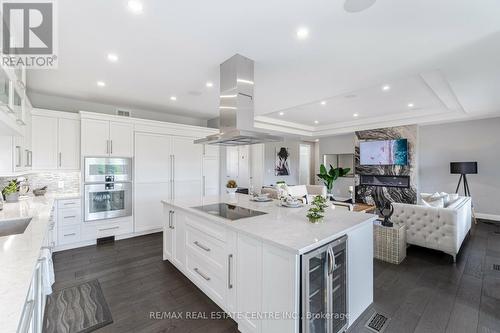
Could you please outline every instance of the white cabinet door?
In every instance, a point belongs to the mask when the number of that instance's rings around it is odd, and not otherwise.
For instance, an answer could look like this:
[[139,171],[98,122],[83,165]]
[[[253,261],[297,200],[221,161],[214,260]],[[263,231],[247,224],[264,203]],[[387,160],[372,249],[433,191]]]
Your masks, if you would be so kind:
[[109,156],[109,121],[102,120],[88,119],[82,119],[81,124],[81,150],[83,156]]
[[118,157],[133,157],[133,124],[127,123],[115,122],[111,121],[109,126],[110,142],[110,155]]
[[261,332],[261,320],[244,314],[260,313],[262,306],[262,297],[261,293],[262,287],[262,243],[254,238],[245,236],[239,233],[237,243],[237,259],[236,264],[237,270],[236,274],[237,302],[237,311],[243,314],[238,322],[241,332]]
[[172,152],[174,159],[174,167],[172,171],[172,177],[174,180],[174,189],[173,196],[178,198],[187,196],[196,197],[200,197],[202,194],[202,146],[198,144],[193,143],[194,138],[177,137],[173,137],[172,146]]
[[171,137],[157,134],[141,133],[135,133],[135,164],[135,179],[136,183],[159,183],[170,182],[171,172]]
[[58,146],[59,148],[58,165],[59,169],[68,169],[72,170],[79,169],[80,159],[80,121],[75,119],[59,118],[58,123],[59,130],[58,133]]
[[33,169],[40,170],[53,169],[57,169],[58,165],[58,119],[54,117],[38,116],[32,116],[32,131]]
[[135,228],[135,232],[144,232],[152,230],[157,231],[163,227],[164,219],[162,212],[163,205],[160,200],[167,199],[169,195],[170,183],[135,183],[135,190],[134,212]]
[[217,157],[219,157],[220,153],[220,147],[215,145],[203,145],[203,148],[204,156]]
[[238,179],[238,175],[239,167],[238,168],[239,160],[239,151],[237,146],[233,147],[226,147],[226,175],[228,179],[236,180]]
[[174,237],[173,260],[174,264],[181,268],[184,268],[186,260],[185,259],[186,254],[185,247],[186,249],[185,238],[185,226],[184,217],[181,213],[180,215],[178,210],[174,210],[172,214],[172,224]]
[[219,180],[219,159],[216,157],[203,157],[203,196],[211,196],[219,194],[219,189],[220,185]]

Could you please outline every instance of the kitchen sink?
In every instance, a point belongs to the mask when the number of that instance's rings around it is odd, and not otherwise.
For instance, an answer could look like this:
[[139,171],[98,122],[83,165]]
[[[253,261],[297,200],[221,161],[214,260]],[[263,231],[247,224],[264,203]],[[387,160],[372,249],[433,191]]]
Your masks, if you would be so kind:
[[25,219],[5,220],[0,220],[0,237],[12,235],[16,234],[20,234],[24,233],[25,230],[31,221],[33,219],[29,218],[23,218]]

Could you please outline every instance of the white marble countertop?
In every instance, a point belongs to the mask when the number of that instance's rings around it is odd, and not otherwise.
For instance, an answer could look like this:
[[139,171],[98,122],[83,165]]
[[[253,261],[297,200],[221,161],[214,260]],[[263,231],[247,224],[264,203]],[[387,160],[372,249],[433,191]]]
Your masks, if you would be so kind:
[[[172,200],[163,200],[163,204],[170,204],[176,208],[181,209],[224,225],[237,231],[242,232],[294,253],[303,254],[323,245],[367,223],[371,223],[378,217],[375,215],[328,208],[323,222],[315,224],[310,223],[306,216],[309,207],[305,206],[300,208],[288,208],[279,206],[276,200],[269,202],[259,202],[249,201],[249,195],[237,194],[200,198],[185,198]],[[197,206],[213,204],[221,202],[268,213],[263,215],[233,221],[209,214],[193,208]]]
[[61,199],[78,198],[81,194],[48,194],[43,197],[28,197],[22,198],[16,203],[4,203],[4,207],[0,214],[0,221],[22,219],[31,217],[32,220],[24,232],[20,234],[0,237],[0,327],[2,332],[16,332],[26,298],[41,249],[42,244],[47,232],[51,210],[55,200]]

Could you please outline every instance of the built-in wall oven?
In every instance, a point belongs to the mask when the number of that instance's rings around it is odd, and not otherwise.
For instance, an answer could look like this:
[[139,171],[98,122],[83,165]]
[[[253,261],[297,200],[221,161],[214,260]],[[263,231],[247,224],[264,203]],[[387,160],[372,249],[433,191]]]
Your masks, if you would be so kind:
[[132,162],[130,158],[87,157],[85,160],[84,189],[84,221],[91,221],[121,217],[132,216],[132,180],[131,169]]
[[317,249],[303,255],[301,265],[302,272],[301,277],[302,329],[302,333],[336,333],[345,331],[348,325],[347,308],[347,236],[343,236]]

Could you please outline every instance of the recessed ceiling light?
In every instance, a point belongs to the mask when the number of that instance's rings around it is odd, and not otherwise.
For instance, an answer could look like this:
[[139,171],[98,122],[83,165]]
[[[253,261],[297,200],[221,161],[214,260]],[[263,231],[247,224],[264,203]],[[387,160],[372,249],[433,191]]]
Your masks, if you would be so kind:
[[143,11],[143,5],[141,1],[135,0],[129,0],[127,4],[127,7],[132,13],[137,14],[141,14]]
[[357,118],[355,117],[359,117],[359,114],[358,113],[354,113],[353,116],[353,117]]
[[209,81],[209,82],[206,83],[206,87],[210,88],[213,87],[213,83]]
[[360,12],[367,9],[373,5],[376,1],[377,0],[346,0],[344,4],[344,8],[346,12],[355,13]]
[[315,120],[314,123],[317,124],[320,122],[317,120]]
[[321,103],[320,104],[324,106],[325,105],[328,103],[325,101],[321,101]]
[[113,53],[109,53],[107,56],[108,61],[112,62],[116,62],[118,61],[118,57],[117,55]]
[[279,112],[279,115],[282,116],[286,113],[283,112]]
[[319,142],[319,139],[315,139],[315,142]]
[[170,99],[172,101],[176,101],[177,99],[177,97],[175,96],[171,96]]
[[101,87],[105,87],[106,85],[107,84],[103,81],[97,81],[97,86]]
[[309,34],[309,29],[306,27],[299,27],[297,30],[296,34],[297,38],[302,40],[308,38]]
[[414,103],[409,103],[408,106],[409,108],[413,108],[415,106]]
[[388,91],[392,88],[388,85],[384,85],[382,88],[383,91]]

